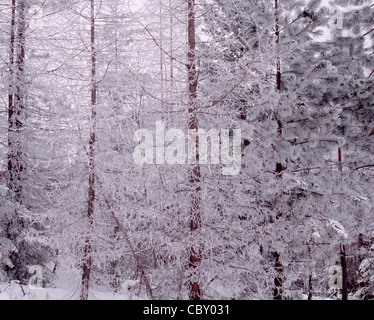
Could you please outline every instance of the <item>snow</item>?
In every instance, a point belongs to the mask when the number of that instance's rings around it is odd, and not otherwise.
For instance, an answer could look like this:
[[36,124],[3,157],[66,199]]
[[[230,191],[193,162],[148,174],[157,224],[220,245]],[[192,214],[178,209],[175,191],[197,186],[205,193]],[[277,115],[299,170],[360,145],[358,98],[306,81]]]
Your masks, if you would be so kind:
[[[341,245],[346,244],[352,257],[363,260],[361,274],[357,268],[346,273],[359,275],[355,290],[374,277],[372,263],[374,247],[373,221],[374,195],[372,191],[374,154],[372,139],[374,131],[369,122],[373,117],[371,44],[373,37],[370,10],[372,0],[356,1],[357,7],[348,6],[351,1],[332,0],[344,10],[344,29],[332,32],[342,20],[327,8],[322,10],[320,1],[278,1],[279,9],[270,1],[203,1],[186,10],[176,0],[103,1],[93,11],[88,1],[44,7],[43,28],[34,28],[35,16],[31,17],[31,32],[19,32],[27,22],[19,7],[13,15],[9,2],[0,13],[0,19],[10,28],[0,29],[0,48],[3,70],[0,84],[3,106],[1,110],[0,169],[0,300],[80,300],[82,275],[86,276],[89,299],[104,300],[147,299],[146,292],[155,299],[182,299],[201,291],[204,299],[264,299],[274,296],[274,284],[282,285],[285,298],[300,298],[300,292],[308,292],[307,282],[311,279],[315,296],[334,297],[327,288],[329,267],[338,263]],[[190,132],[221,132],[192,143],[186,130]],[[140,131],[150,133],[149,148],[136,138]],[[140,165],[137,152],[159,160]],[[225,165],[235,164],[236,177],[226,176]],[[33,288],[26,283],[40,284],[46,288]],[[25,60],[18,54],[25,45]],[[15,130],[14,124],[22,123],[22,130]],[[196,30],[192,24],[191,13],[196,20]],[[200,163],[192,168],[193,159]],[[285,281],[273,281],[282,276]],[[188,286],[194,280],[198,286]]]
[[[78,290],[70,290],[58,288],[43,288],[33,289],[26,285],[22,285],[15,281],[4,283],[0,283],[0,300],[69,300],[76,299]],[[135,300],[141,298],[134,297],[127,293],[123,292],[117,294],[109,292],[92,291],[90,294],[90,299],[95,300]]]
[[329,220],[328,223],[328,225],[332,227],[332,229],[336,231],[337,233],[345,238],[348,238],[348,234],[345,229],[340,222],[339,222],[335,220]]
[[316,231],[311,235],[315,238],[319,238],[317,239],[321,238],[321,236],[319,232],[317,231]]

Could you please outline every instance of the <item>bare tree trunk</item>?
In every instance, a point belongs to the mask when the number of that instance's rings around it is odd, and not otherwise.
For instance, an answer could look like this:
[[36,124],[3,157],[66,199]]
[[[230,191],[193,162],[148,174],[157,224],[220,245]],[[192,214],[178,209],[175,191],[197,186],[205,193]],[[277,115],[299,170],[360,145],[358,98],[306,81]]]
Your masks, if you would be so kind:
[[342,300],[348,300],[348,272],[346,254],[346,249],[345,245],[341,245],[341,263],[342,269],[343,283],[342,296]]
[[[279,20],[279,15],[278,0],[275,0],[275,31],[276,53],[276,89],[280,94],[281,90],[281,70],[280,51],[279,47],[280,45],[280,41]],[[275,116],[278,126],[278,132],[279,136],[282,136],[283,132],[283,125],[279,117],[277,112],[275,112]]]
[[[26,169],[22,159],[22,154],[23,150],[22,145],[22,131],[24,126],[25,92],[25,81],[24,77],[25,59],[25,42],[26,20],[26,9],[24,0],[18,3],[17,40],[17,46],[15,45],[16,13],[16,1],[12,0],[12,7],[11,31],[10,52],[10,72],[11,82],[9,87],[10,91],[8,97],[8,102],[9,106],[8,113],[8,164],[9,180],[8,185],[16,201],[21,203],[22,179],[22,172]],[[13,61],[16,54],[16,62]],[[15,47],[17,50],[15,54]]]
[[[188,63],[189,99],[189,130],[193,130],[198,131],[198,113],[196,101],[197,97],[198,77],[196,63],[196,56],[195,52],[196,46],[196,38],[195,11],[196,7],[195,0],[188,0]],[[201,175],[199,161],[199,144],[198,137],[196,137],[196,161],[192,165],[189,180],[192,187],[191,201],[189,210],[190,218],[190,231],[192,235],[197,234],[201,229],[200,194],[200,185]],[[199,270],[201,262],[201,249],[199,243],[196,243],[191,246],[190,250],[189,267],[190,271],[189,292],[189,296],[190,300],[201,300],[201,292],[199,278],[200,273]]]
[[165,99],[164,90],[164,47],[163,23],[163,15],[162,4],[162,0],[160,0],[159,3],[159,30],[160,38],[159,42],[160,50],[160,79],[161,89],[160,87],[161,93],[161,104],[162,114],[164,115],[165,110],[164,109],[164,103]]
[[[8,146],[10,151],[12,146],[12,142],[10,138],[12,126],[12,120],[14,112],[14,107],[13,103],[14,99],[14,66],[15,44],[15,33],[16,25],[15,27],[16,19],[16,0],[12,0],[11,19],[10,41],[9,62],[9,78],[8,109],[8,121],[9,119],[8,128],[9,135],[8,138]],[[12,166],[10,162],[8,162],[8,166]]]
[[308,300],[312,300],[313,292],[312,276],[312,274],[311,272],[309,276],[308,287]]
[[342,163],[342,151],[340,147],[338,149],[338,154],[339,170],[341,171],[343,170]]
[[[22,72],[24,61],[24,4],[20,4],[18,13],[19,17],[16,22],[16,0],[11,0],[11,18],[10,35],[9,58],[8,113],[8,152],[7,157],[8,163],[8,169],[5,176],[8,187],[12,194],[14,200],[21,203],[21,173],[22,169],[21,162],[21,136],[22,122],[20,118],[22,105],[19,100],[21,96],[21,89],[24,84],[20,82],[23,78]],[[6,237],[13,242],[19,236],[14,231],[14,224],[22,225],[23,221],[19,221],[19,217],[15,215],[15,219],[9,219],[5,229]],[[18,262],[18,252],[12,252],[10,259],[14,262]],[[18,99],[16,105],[15,100],[16,89],[15,84],[15,74],[17,78],[17,95]],[[16,30],[18,25],[19,31],[18,35],[19,41],[16,48]],[[6,270],[8,273],[11,269],[7,267]],[[17,47],[17,52],[14,51]]]
[[[167,93],[168,97],[168,101],[172,101],[173,100],[174,92],[174,59],[174,32],[173,25],[174,21],[173,16],[173,5],[172,0],[169,0],[168,8],[169,14],[169,47],[170,69],[168,73],[169,77],[169,85],[167,85],[168,89],[166,93]],[[168,103],[167,102],[166,107],[168,120],[170,123],[171,119],[171,115],[173,112],[173,106]]]
[[[278,251],[274,251],[276,252],[273,252],[274,260],[274,265],[275,273],[274,282],[273,299],[276,300],[282,300],[283,296],[283,266],[280,260],[280,254]],[[281,181],[282,177],[283,167],[281,163],[277,163],[276,166],[276,178]],[[281,218],[282,216],[282,212],[278,212],[276,218],[277,220]]]
[[281,91],[281,67],[279,54],[280,34],[279,27],[279,23],[278,0],[275,0],[275,26],[276,46],[277,52],[276,71],[276,76],[277,90],[280,91]]
[[[348,300],[348,271],[346,255],[345,245],[341,245],[340,248],[341,261],[342,273],[343,279],[342,300]],[[338,156],[339,170],[341,171],[343,170],[342,163],[342,151],[340,147],[338,149]]]
[[170,31],[169,29],[170,35],[170,72],[171,92],[173,89],[174,69],[174,60],[173,56],[174,52],[174,46],[173,23],[172,4],[172,0],[169,0],[170,21]]
[[97,56],[95,45],[95,6],[94,0],[91,0],[91,106],[92,110],[90,134],[89,149],[89,174],[88,201],[87,220],[87,231],[85,243],[83,267],[81,300],[88,300],[89,286],[92,264],[92,236],[94,219],[93,216],[94,212],[95,196],[95,151],[96,135],[95,131],[96,127],[96,117],[97,115],[96,110],[97,94],[96,71],[96,54]]
[[[283,296],[283,266],[280,260],[280,253],[276,251],[274,254],[274,266],[276,274],[274,278],[274,283],[273,300],[282,300]],[[276,40],[275,38],[276,46],[276,89],[280,94],[281,90],[281,65],[279,53],[280,40],[279,21],[278,0],[275,0],[275,32]],[[283,125],[279,117],[277,112],[275,112],[275,118],[277,122],[278,126],[278,134],[281,138],[283,134]],[[276,176],[278,180],[282,179],[282,175],[283,167],[282,163],[276,163]],[[283,212],[278,212],[277,219],[281,218]]]
[[274,285],[275,285],[273,293],[273,299],[276,300],[282,300],[283,296],[283,281],[282,277],[283,273],[283,266],[281,262],[280,261],[280,255],[278,252],[274,252],[274,264],[276,275],[274,278]]

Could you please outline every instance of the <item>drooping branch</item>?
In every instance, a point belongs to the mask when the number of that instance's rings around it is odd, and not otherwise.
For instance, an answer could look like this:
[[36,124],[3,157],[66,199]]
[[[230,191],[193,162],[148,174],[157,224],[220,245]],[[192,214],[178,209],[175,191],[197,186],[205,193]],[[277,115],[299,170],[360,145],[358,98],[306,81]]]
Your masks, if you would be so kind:
[[152,288],[150,284],[150,282],[145,272],[139,257],[138,256],[125,229],[118,218],[113,209],[110,203],[106,197],[103,191],[104,190],[101,182],[99,178],[97,176],[96,178],[97,184],[99,185],[105,203],[118,229],[123,235],[126,242],[130,249],[133,256],[138,269],[140,270],[142,279],[143,279],[146,286],[147,293],[149,298],[152,299],[153,297]]

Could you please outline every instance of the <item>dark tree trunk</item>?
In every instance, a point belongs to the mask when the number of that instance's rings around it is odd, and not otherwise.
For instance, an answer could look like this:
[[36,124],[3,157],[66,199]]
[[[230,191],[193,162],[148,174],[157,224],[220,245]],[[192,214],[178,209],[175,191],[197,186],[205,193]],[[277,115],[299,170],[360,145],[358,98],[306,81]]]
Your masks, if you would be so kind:
[[278,4],[278,0],[275,0],[275,32],[277,53],[276,62],[276,80],[277,90],[280,91],[281,91],[281,64],[279,54],[280,37],[279,24],[279,19]]
[[[283,266],[280,260],[280,252],[274,252],[274,262],[275,274],[274,283],[273,300],[282,300],[283,296]],[[278,0],[275,0],[274,7],[275,5],[275,31],[276,51],[277,49],[276,58],[276,90],[281,93],[281,66],[279,52],[280,38],[279,23]],[[278,128],[278,134],[281,139],[283,132],[283,125],[279,117],[277,112],[275,112],[275,118],[277,122]],[[282,179],[282,175],[283,167],[282,163],[276,163],[276,176],[278,180]],[[277,219],[280,219],[282,216],[282,212],[277,212]]]
[[341,171],[343,170],[342,163],[342,150],[339,146],[338,150],[338,154],[339,170]]
[[276,300],[282,300],[283,296],[283,278],[282,280],[283,272],[283,266],[281,262],[280,261],[280,255],[278,252],[274,252],[274,266],[276,274],[276,275],[274,279],[274,285],[275,285],[273,293],[273,299]]
[[92,236],[94,220],[93,213],[94,215],[95,193],[95,151],[96,135],[95,131],[96,127],[96,110],[97,94],[96,71],[96,59],[95,36],[95,13],[94,0],[91,0],[91,104],[92,114],[91,119],[92,123],[91,128],[89,146],[89,174],[88,189],[87,230],[85,244],[83,266],[82,283],[81,300],[87,300],[89,292],[89,285],[92,266]]
[[308,300],[312,300],[313,290],[312,278],[312,274],[309,275],[308,286]]
[[346,254],[346,249],[345,245],[341,245],[341,259],[342,273],[343,279],[342,300],[348,300],[348,283],[349,285],[348,276],[348,272]]
[[[280,48],[280,41],[279,20],[279,15],[278,0],[275,0],[275,32],[276,54],[276,90],[281,93],[281,68],[280,51],[279,46]],[[283,132],[283,125],[280,119],[277,110],[275,113],[275,118],[277,122],[278,128],[278,133],[280,137],[282,136]]]
[[[9,77],[8,110],[8,126],[7,183],[12,197],[15,202],[22,204],[22,191],[24,175],[26,170],[24,150],[24,139],[25,107],[26,84],[25,79],[25,63],[26,21],[26,6],[24,0],[20,1],[12,0],[11,5],[11,16],[9,56]],[[6,270],[12,279],[24,280],[27,275],[27,269],[23,257],[25,253],[23,251],[24,246],[19,238],[19,236],[24,226],[24,221],[19,215],[16,209],[13,217],[9,218],[5,229],[6,237],[17,244],[19,251],[11,253],[10,258],[15,267],[11,268],[6,267]]]
[[[198,112],[196,103],[197,97],[198,75],[196,65],[196,56],[195,52],[196,46],[196,40],[195,9],[196,9],[195,0],[188,0],[188,63],[189,99],[189,130],[194,130],[198,131]],[[191,201],[189,210],[190,218],[190,231],[192,235],[198,233],[201,228],[200,195],[200,185],[201,175],[199,161],[199,142],[197,137],[196,142],[196,163],[192,165],[189,178],[192,188]],[[199,278],[199,270],[201,262],[201,248],[198,242],[190,247],[189,267],[191,275],[190,274],[189,289],[189,298],[192,300],[201,300],[201,292]]]

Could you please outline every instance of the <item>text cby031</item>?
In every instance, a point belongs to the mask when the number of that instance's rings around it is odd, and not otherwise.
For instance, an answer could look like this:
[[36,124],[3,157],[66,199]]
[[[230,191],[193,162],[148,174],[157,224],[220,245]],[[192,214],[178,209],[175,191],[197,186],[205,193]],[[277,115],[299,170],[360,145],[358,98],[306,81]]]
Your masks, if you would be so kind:
[[229,313],[229,305],[189,305],[187,309],[188,314],[194,315],[228,315]]

